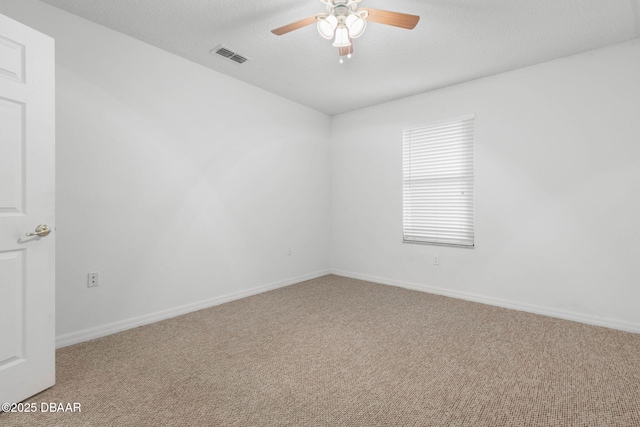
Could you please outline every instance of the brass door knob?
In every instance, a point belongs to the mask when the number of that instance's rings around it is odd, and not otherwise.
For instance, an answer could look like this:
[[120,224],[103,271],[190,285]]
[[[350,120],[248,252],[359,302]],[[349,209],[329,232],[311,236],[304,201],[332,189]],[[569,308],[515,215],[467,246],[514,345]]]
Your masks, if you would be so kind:
[[49,227],[49,226],[45,224],[40,224],[42,225],[37,226],[34,233],[27,233],[26,236],[39,236],[44,237],[48,236],[51,232],[52,231]]

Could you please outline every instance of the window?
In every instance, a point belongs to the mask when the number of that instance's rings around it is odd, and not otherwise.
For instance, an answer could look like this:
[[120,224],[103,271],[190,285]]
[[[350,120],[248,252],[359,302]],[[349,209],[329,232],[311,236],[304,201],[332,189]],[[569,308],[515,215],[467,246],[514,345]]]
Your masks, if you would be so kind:
[[450,119],[422,127],[405,130],[403,136],[403,242],[418,243],[474,247],[474,115],[454,119]]

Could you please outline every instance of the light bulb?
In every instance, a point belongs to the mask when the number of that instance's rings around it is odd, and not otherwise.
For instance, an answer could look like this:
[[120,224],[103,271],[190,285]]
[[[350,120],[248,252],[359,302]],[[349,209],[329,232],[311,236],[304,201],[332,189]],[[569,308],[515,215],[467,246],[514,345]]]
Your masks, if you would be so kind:
[[333,46],[338,47],[347,47],[351,45],[349,38],[349,33],[346,27],[342,24],[336,28],[335,33],[335,38]]
[[350,38],[356,38],[362,35],[366,27],[366,21],[361,17],[355,14],[351,14],[345,19],[345,24],[348,29]]
[[330,15],[325,18],[322,18],[317,21],[317,27],[320,35],[326,39],[333,39],[335,29],[337,25],[337,19],[334,15]]

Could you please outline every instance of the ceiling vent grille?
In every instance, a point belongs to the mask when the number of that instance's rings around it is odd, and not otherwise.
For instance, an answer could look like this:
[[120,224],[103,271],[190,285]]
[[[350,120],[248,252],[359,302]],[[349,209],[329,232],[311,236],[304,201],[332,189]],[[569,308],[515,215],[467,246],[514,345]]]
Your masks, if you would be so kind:
[[229,48],[222,45],[219,45],[211,51],[212,54],[216,54],[239,64],[243,63],[250,59],[250,58],[239,54],[233,50]]

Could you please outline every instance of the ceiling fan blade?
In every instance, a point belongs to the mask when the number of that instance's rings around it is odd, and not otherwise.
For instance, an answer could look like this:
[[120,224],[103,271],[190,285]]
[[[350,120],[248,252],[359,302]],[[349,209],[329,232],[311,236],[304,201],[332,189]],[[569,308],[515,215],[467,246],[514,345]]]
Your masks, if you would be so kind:
[[305,18],[275,29],[271,31],[274,34],[279,36],[290,32],[304,27],[315,23],[318,17],[324,16],[327,14],[318,14],[313,16]]
[[339,56],[345,56],[353,53],[353,44],[349,45],[351,46],[340,47],[338,48],[339,50]]
[[368,14],[366,21],[384,24],[412,30],[417,24],[420,18],[419,16],[401,13],[369,8],[365,8],[362,10],[367,10]]

